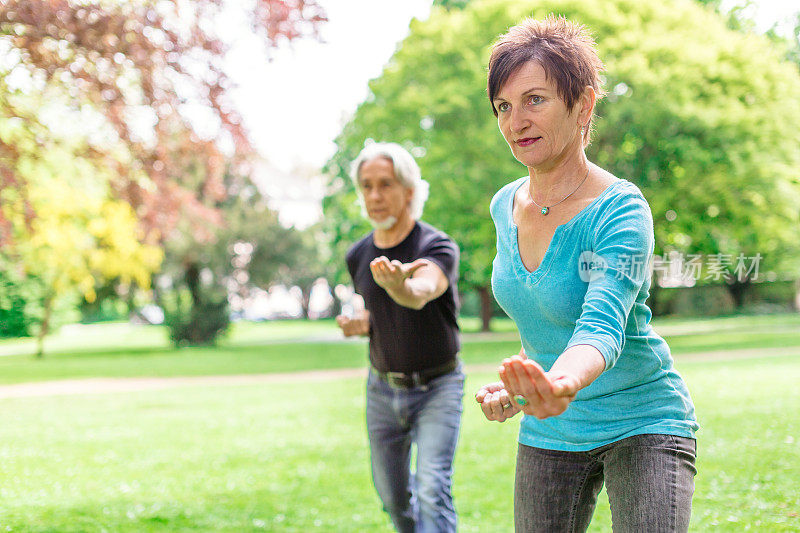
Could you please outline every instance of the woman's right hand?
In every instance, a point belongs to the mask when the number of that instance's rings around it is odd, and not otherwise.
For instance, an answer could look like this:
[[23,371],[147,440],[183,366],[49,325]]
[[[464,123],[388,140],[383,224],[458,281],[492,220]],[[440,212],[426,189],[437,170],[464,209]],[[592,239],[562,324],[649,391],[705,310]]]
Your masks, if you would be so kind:
[[511,397],[505,389],[502,382],[495,382],[482,386],[475,395],[476,402],[480,405],[484,415],[488,420],[493,421],[503,422],[520,412],[521,408]]

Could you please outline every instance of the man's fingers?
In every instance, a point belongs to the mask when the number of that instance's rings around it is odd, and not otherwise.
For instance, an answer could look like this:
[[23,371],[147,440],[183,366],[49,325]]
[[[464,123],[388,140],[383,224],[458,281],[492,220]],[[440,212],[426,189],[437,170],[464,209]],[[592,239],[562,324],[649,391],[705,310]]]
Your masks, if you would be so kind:
[[405,268],[405,274],[410,277],[418,270],[428,264],[428,261],[425,259],[417,259],[411,263],[407,264]]
[[388,258],[381,256],[374,259],[370,262],[370,267],[373,272],[378,271],[384,271],[389,262]]

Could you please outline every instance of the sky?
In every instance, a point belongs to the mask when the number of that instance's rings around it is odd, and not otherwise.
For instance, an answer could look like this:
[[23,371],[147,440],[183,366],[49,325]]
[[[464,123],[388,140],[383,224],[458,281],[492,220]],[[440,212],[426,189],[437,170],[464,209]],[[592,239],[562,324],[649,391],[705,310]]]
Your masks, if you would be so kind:
[[[378,77],[400,42],[406,37],[411,18],[426,19],[430,10],[431,0],[318,0],[330,19],[321,27],[321,40],[306,39],[276,50],[267,58],[253,38],[242,31],[229,57],[229,74],[239,84],[232,97],[242,113],[255,145],[265,160],[259,174],[284,223],[305,226],[321,215],[319,202],[324,193],[324,180],[318,178],[319,170],[335,151],[334,140],[358,105],[367,96],[369,80]],[[794,0],[757,0],[752,6],[759,29],[768,29],[774,22],[784,21],[800,8]],[[739,4],[740,0],[729,0],[723,4]]]

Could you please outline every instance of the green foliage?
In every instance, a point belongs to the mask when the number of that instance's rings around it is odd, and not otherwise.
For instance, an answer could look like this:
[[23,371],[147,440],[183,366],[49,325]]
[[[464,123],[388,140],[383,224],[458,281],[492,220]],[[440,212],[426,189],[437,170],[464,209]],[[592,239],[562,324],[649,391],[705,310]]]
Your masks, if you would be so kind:
[[117,280],[112,280],[104,285],[95,287],[95,299],[90,302],[84,298],[79,305],[79,309],[82,323],[88,323],[127,320],[131,311],[128,304],[135,294],[119,295],[117,289],[118,287]]
[[[800,161],[798,129],[793,125],[800,119],[800,108],[794,95],[800,86],[796,69],[781,59],[781,50],[762,37],[728,30],[716,15],[678,1],[674,6],[648,5],[636,16],[624,15],[625,33],[618,26],[615,38],[598,38],[601,55],[606,62],[609,97],[597,107],[601,118],[589,157],[640,186],[651,204],[655,221],[657,253],[676,250],[686,253],[764,255],[762,270],[789,271],[798,265],[798,248],[792,227],[800,223],[800,187],[795,174]],[[584,22],[595,28],[600,23],[588,17]],[[635,42],[631,35],[649,35]]]
[[32,315],[37,314],[33,308],[40,299],[41,288],[34,280],[26,278],[16,269],[1,257],[0,253],[0,337],[23,337],[33,335],[33,328],[34,322]]
[[228,304],[226,298],[222,297],[215,300],[205,300],[190,306],[180,306],[174,309],[167,309],[165,313],[165,324],[169,331],[170,340],[178,347],[187,346],[202,346],[215,344],[219,336],[227,331],[230,324]]
[[328,165],[332,192],[323,205],[336,256],[367,229],[354,205],[355,194],[345,171],[366,140],[401,142],[416,154],[424,176],[432,185],[424,218],[453,236],[462,249],[461,278],[466,287],[488,286],[495,239],[488,209],[490,198],[501,186],[528,172],[513,158],[498,130],[484,91],[489,47],[498,34],[527,16],[542,17],[552,12],[589,25],[606,66],[605,87],[610,94],[598,106],[599,119],[588,154],[592,161],[641,187],[653,210],[658,254],[673,250],[685,253],[763,255],[762,271],[792,272],[800,265],[796,229],[800,224],[800,182],[795,174],[800,166],[800,102],[796,97],[800,82],[796,67],[782,59],[783,50],[764,37],[730,30],[721,15],[687,0],[661,2],[568,0],[526,1],[515,0],[474,1],[458,11],[434,8],[428,20],[412,22],[410,32],[380,76],[370,83],[370,93],[337,139],[339,149]]
[[[3,105],[9,89],[0,82],[0,147],[14,152],[14,158],[5,158],[0,152],[0,162],[15,179],[26,184],[24,197],[14,188],[0,188],[0,208],[6,223],[0,241],[4,241],[3,251],[6,279],[24,291],[24,329],[15,328],[18,333],[37,334],[42,339],[63,316],[61,306],[67,303],[74,309],[76,296],[80,294],[89,302],[94,301],[97,288],[113,282],[126,286],[148,287],[151,273],[158,268],[163,253],[144,233],[130,204],[112,197],[113,172],[96,161],[81,156],[90,146],[86,136],[61,134],[42,130],[13,117],[12,109]],[[40,95],[16,96],[16,104],[33,110],[46,99]]]
[[[38,335],[41,331],[45,314],[44,303],[48,288],[41,278],[25,274],[18,260],[0,251],[0,337],[25,337]],[[49,330],[53,331],[62,325],[76,321],[80,317],[75,309],[79,294],[73,290],[68,290],[53,299],[50,313]]]
[[468,5],[471,0],[433,0],[433,6],[437,6],[442,7],[446,9],[462,9]]
[[[219,207],[223,214],[224,224],[216,233],[214,242],[209,248],[206,263],[218,279],[229,277],[239,270],[247,272],[247,285],[266,288],[275,283],[294,284],[307,287],[317,278],[325,274],[325,268],[321,260],[319,247],[315,244],[315,227],[302,231],[292,227],[285,227],[280,223],[276,212],[269,208],[267,199],[248,179],[228,177],[229,196]],[[252,246],[252,252],[245,254],[237,253],[236,243]],[[237,263],[237,254],[240,258]]]
[[[213,203],[213,208],[222,214],[218,226],[208,228],[208,237],[203,241],[198,241],[189,227],[173,234],[166,244],[166,257],[161,275],[171,280],[172,290],[159,290],[163,299],[176,299],[178,294],[188,289],[194,301],[202,308],[230,297],[230,311],[237,312],[254,289],[267,289],[274,283],[296,284],[309,290],[313,281],[326,273],[314,235],[314,229],[303,231],[281,225],[275,212],[269,208],[267,199],[247,177],[228,172],[223,181],[227,192],[224,198]],[[186,310],[178,324],[203,314],[203,310]],[[193,327],[200,328],[205,325],[215,328],[220,324],[215,320],[207,324],[199,322]]]

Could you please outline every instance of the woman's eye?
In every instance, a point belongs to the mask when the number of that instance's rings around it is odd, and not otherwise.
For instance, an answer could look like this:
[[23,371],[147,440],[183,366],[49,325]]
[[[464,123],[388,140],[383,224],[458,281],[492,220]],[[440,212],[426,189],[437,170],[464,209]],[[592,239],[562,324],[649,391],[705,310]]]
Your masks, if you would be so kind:
[[528,98],[528,103],[535,105],[536,105],[540,104],[543,100],[544,99],[540,96],[536,95],[533,95]]
[[509,110],[510,109],[510,105],[506,102],[501,102],[497,107],[500,112],[505,112]]

